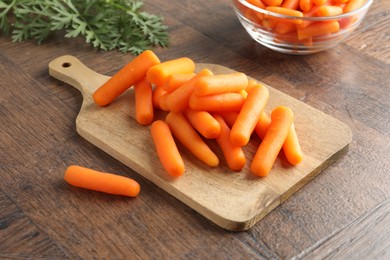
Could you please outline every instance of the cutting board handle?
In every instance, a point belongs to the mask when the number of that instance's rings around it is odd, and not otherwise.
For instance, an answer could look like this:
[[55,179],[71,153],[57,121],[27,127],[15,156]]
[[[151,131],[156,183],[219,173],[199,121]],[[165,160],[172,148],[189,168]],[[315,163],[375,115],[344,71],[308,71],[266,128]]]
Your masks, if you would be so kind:
[[80,90],[83,95],[93,93],[97,88],[101,86],[103,82],[107,81],[110,77],[100,74],[92,70],[85,65],[79,60],[75,57],[70,55],[65,55],[57,58],[53,60],[49,63],[49,74],[53,77],[70,85]]

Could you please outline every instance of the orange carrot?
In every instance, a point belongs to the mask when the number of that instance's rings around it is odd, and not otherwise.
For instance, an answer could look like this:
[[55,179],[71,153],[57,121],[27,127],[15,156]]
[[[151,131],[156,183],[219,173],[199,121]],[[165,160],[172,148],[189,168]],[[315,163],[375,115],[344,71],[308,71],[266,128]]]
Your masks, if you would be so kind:
[[246,158],[242,149],[241,146],[236,146],[230,142],[230,134],[231,132],[228,126],[220,115],[216,114],[213,115],[219,124],[221,129],[220,133],[216,139],[216,141],[220,147],[224,155],[226,161],[230,169],[234,171],[238,171],[242,170],[246,163]]
[[185,112],[186,119],[187,118],[193,127],[204,137],[210,139],[215,138],[219,135],[221,127],[220,126],[218,122],[209,112],[205,111],[196,111],[189,109]]
[[322,5],[318,8],[317,12],[317,16],[332,16],[339,15],[343,13],[343,9],[339,6]]
[[203,96],[199,96],[194,93],[190,96],[189,103],[189,107],[194,110],[202,110],[211,112],[224,111],[236,111],[240,110],[245,100],[245,98],[239,93],[226,93],[213,95]]
[[259,137],[261,139],[263,139],[268,128],[271,122],[271,120],[269,116],[263,111],[263,113],[261,113],[259,120],[254,129],[256,133]]
[[75,165],[71,165],[66,169],[64,176],[65,181],[70,184],[77,187],[111,194],[135,197],[139,194],[140,190],[140,186],[135,180],[122,176],[110,173],[106,173]]
[[344,13],[347,13],[355,10],[361,7],[365,2],[365,0],[350,0],[346,5],[344,9]]
[[194,92],[198,95],[204,96],[205,95],[209,95],[225,93],[230,92],[238,92],[246,88],[248,84],[247,76],[243,73],[239,72],[233,72],[235,73],[224,74],[209,76],[205,76],[199,79],[196,84]]
[[258,83],[257,81],[252,79],[248,79],[248,84],[245,90],[248,94],[249,92],[250,91],[252,87],[256,86]]
[[264,138],[260,144],[256,153],[252,161],[250,168],[253,173],[259,176],[266,176],[271,169],[286,139],[290,129],[292,123],[294,119],[293,112],[288,108],[283,106],[279,106],[272,111],[271,116],[271,123],[268,128]]
[[300,5],[299,3],[300,8],[303,12],[307,12],[308,11],[312,8],[313,4],[313,1],[311,0],[300,0]]
[[168,106],[167,101],[169,94],[170,93],[166,93],[162,95],[159,100],[159,106],[161,110],[165,111],[169,111],[169,107]]
[[303,159],[303,155],[299,141],[298,137],[297,136],[295,126],[293,122],[290,127],[290,129],[287,136],[282,148],[283,148],[284,153],[289,163],[293,165],[299,164]]
[[190,74],[172,74],[168,76],[166,80],[162,86],[163,89],[169,93],[173,92],[176,89],[182,85],[186,82],[190,80],[196,74],[192,73],[188,73]]
[[195,69],[195,64],[191,59],[186,57],[182,57],[177,59],[166,61],[156,65],[152,66],[147,72],[147,78],[154,84],[158,85],[162,85],[168,76],[175,73],[182,73],[184,74],[189,73],[193,73]]
[[217,113],[222,117],[224,121],[228,126],[230,129],[234,124],[238,116],[239,111],[232,111],[230,112],[222,111]]
[[313,2],[313,4],[320,6],[325,4],[328,0],[312,0]]
[[147,79],[146,76],[145,78],[134,85],[135,101],[135,114],[136,120],[139,124],[144,125],[148,125],[152,123],[154,115],[154,111],[152,99],[153,92],[151,84]]
[[152,123],[151,129],[151,133],[152,137],[157,153],[159,159],[161,163],[164,168],[171,176],[176,177],[182,176],[185,170],[184,162],[179,152],[175,142],[172,135],[171,131],[167,123],[161,120],[157,120]]
[[209,76],[214,74],[208,69],[204,69],[201,71],[187,82],[185,83],[180,87],[175,90],[176,91],[171,92],[167,100],[167,103],[170,111],[175,112],[179,112],[184,111],[188,108],[189,104],[188,105],[189,99],[194,90],[195,86],[195,85],[198,79],[204,76]]
[[166,116],[166,121],[170,128],[173,134],[178,140],[181,143],[192,153],[199,159],[206,164],[212,167],[219,165],[219,159],[203,140],[191,125],[189,121],[185,117],[182,113],[177,113],[171,112]]
[[156,55],[150,50],[147,50],[142,53],[136,57],[114,75],[106,82],[93,93],[93,98],[95,103],[100,106],[105,106],[111,103],[114,99],[120,95],[125,91],[136,83],[144,78],[149,68],[155,65],[160,63],[160,61]]
[[252,133],[268,101],[269,97],[269,92],[267,88],[260,84],[251,89],[246,100],[245,101],[231,130],[231,134],[230,139],[233,144],[238,146],[242,146],[246,145],[249,141]]
[[263,3],[267,6],[279,6],[281,5],[283,0],[262,0]]
[[260,8],[265,9],[265,6],[263,2],[261,1],[263,0],[248,0],[245,2],[247,2],[255,6]]
[[284,34],[291,32],[296,30],[296,26],[295,24],[281,21],[277,23],[275,30],[277,33]]
[[316,22],[311,24],[307,27],[303,29],[298,29],[297,31],[298,39],[302,40],[310,37],[328,34],[329,33],[334,33],[338,31],[340,27],[338,22],[336,21],[332,21],[330,22]]
[[295,10],[298,9],[300,0],[284,0],[281,6],[282,7],[291,9]]
[[[303,13],[301,11],[289,9],[290,8],[279,7],[273,6],[269,6],[265,9],[267,10],[271,12],[272,12],[288,16],[299,17],[303,17]],[[271,16],[267,16],[267,17],[280,21],[282,21],[297,24],[301,24],[303,20],[299,19],[288,19],[278,18]]]
[[154,108],[156,108],[161,109],[159,103],[160,98],[167,92],[164,90],[163,89],[160,85],[156,85],[154,89],[153,94],[152,100]]

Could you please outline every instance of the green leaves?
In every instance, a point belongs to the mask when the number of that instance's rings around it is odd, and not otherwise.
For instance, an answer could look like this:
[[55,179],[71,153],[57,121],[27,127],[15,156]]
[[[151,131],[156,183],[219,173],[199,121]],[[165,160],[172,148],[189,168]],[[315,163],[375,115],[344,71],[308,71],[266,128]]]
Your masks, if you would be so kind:
[[38,44],[42,43],[53,31],[64,30],[66,38],[84,37],[86,42],[97,48],[104,50],[110,50],[117,49],[123,52],[130,52],[134,54],[138,54],[145,50],[155,46],[167,47],[168,43],[168,39],[167,26],[163,25],[163,17],[147,13],[142,11],[143,4],[142,1],[123,0],[0,0],[0,29],[3,34],[7,35],[11,34],[12,40],[17,42],[29,39],[35,39]]

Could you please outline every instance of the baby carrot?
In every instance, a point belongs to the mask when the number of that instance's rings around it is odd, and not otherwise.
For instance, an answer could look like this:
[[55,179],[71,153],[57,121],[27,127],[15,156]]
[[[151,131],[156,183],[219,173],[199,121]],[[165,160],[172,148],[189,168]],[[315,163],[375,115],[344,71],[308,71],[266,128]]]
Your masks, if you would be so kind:
[[210,139],[215,138],[219,135],[221,127],[220,126],[218,122],[209,112],[205,111],[196,111],[189,109],[185,112],[186,119],[187,118],[193,127],[204,137]]
[[169,107],[168,106],[167,101],[169,94],[170,93],[166,93],[162,95],[159,100],[159,106],[161,110],[165,111],[169,111]]
[[[282,14],[288,16],[299,17],[303,17],[303,13],[301,11],[289,9],[290,8],[279,7],[273,6],[269,6],[265,9],[271,12],[276,12],[274,13]],[[286,22],[295,23],[293,24],[298,24],[302,23],[302,20],[300,19],[287,19],[272,17],[274,19]],[[270,18],[271,18],[271,16],[267,16]]]
[[312,7],[313,5],[313,1],[311,0],[300,0],[299,7],[300,5],[300,9],[304,12],[305,12],[309,11]]
[[328,34],[329,33],[333,33],[339,31],[340,26],[338,22],[336,21],[331,21],[329,22],[316,22],[311,24],[307,27],[303,29],[298,29],[297,31],[298,39],[302,40],[310,37]]
[[66,169],[64,176],[65,181],[70,184],[77,187],[111,194],[135,197],[139,194],[140,190],[140,186],[135,180],[122,176],[110,173],[105,173],[87,168],[75,165],[71,165]]
[[185,111],[188,107],[188,105],[189,99],[194,90],[195,86],[196,83],[198,79],[204,76],[209,76],[214,74],[211,71],[207,69],[203,69],[203,70],[193,77],[187,82],[183,84],[183,85],[172,92],[170,94],[167,100],[167,103],[170,111],[177,112]]
[[294,10],[298,9],[300,0],[284,0],[281,6],[282,7]]
[[230,92],[238,92],[246,88],[248,81],[247,77],[244,73],[238,72],[233,73],[208,76],[204,76],[197,81],[194,92],[198,95],[202,96],[207,95],[220,94]]
[[355,10],[359,8],[364,5],[365,0],[350,0],[346,5],[344,9],[344,13],[347,13]]
[[320,6],[325,4],[328,0],[312,0],[314,4]]
[[136,57],[130,62],[126,65],[114,75],[106,82],[93,93],[93,98],[95,103],[100,106],[105,106],[111,103],[114,99],[120,95],[125,91],[136,83],[144,78],[149,68],[155,65],[160,63],[160,61],[156,55],[150,50],[146,50]]
[[162,95],[163,96],[166,92],[160,85],[156,85],[153,92],[152,100],[154,108],[156,108],[161,109],[159,103],[159,101]]
[[271,120],[269,116],[263,111],[260,116],[258,123],[256,125],[255,129],[254,129],[256,133],[259,137],[261,139],[263,139],[268,128],[271,122]]
[[246,158],[242,149],[241,146],[236,146],[230,142],[230,134],[231,132],[228,126],[220,115],[216,114],[213,115],[221,127],[220,133],[216,139],[216,143],[217,142],[222,151],[229,168],[234,171],[238,171],[242,170],[246,163]]
[[148,125],[152,123],[154,115],[154,109],[152,99],[153,92],[151,84],[145,77],[145,78],[134,85],[135,101],[135,117],[137,122],[142,125]]
[[259,176],[266,176],[271,169],[285,141],[294,118],[293,112],[288,108],[283,106],[279,106],[272,111],[271,116],[271,123],[268,128],[264,138],[260,144],[256,153],[252,161],[250,168],[253,173]]
[[245,99],[240,93],[226,93],[211,95],[203,96],[199,96],[194,93],[190,96],[189,103],[189,107],[194,110],[203,110],[211,112],[224,111],[239,111],[244,103]]
[[245,2],[247,2],[255,6],[260,8],[265,9],[265,6],[263,2],[261,1],[263,0],[248,0]]
[[172,74],[177,73],[193,73],[195,69],[195,64],[191,59],[186,57],[176,59],[167,61],[157,64],[149,68],[147,72],[147,78],[153,83],[157,85],[162,84],[163,84],[167,77]]
[[343,9],[339,6],[322,5],[318,8],[317,12],[317,16],[332,16],[339,15],[343,13]]
[[173,92],[176,89],[182,85],[186,82],[190,80],[194,75],[195,77],[195,73],[190,73],[188,74],[172,74],[168,76],[166,80],[162,86],[163,89],[169,93]]
[[182,113],[177,113],[171,112],[166,116],[166,121],[173,134],[178,140],[181,143],[192,153],[199,159],[209,166],[213,167],[219,165],[219,159],[203,140],[191,125]]
[[269,92],[267,88],[260,84],[251,89],[237,117],[231,130],[230,140],[233,144],[238,146],[242,146],[246,145],[249,141],[252,133],[268,101],[269,97]]
[[296,25],[292,23],[280,21],[281,22],[278,22],[275,28],[276,33],[285,34],[296,30]]
[[281,5],[283,0],[262,0],[263,3],[267,6],[279,6]]
[[250,79],[248,79],[248,84],[245,90],[248,94],[249,92],[250,91],[252,87],[256,86],[258,84],[256,80]]
[[159,159],[161,163],[164,168],[171,176],[176,177],[182,176],[185,170],[184,162],[178,150],[169,127],[166,122],[161,120],[157,120],[152,123],[151,128],[151,133],[152,137],[157,153]]
[[303,159],[303,155],[299,141],[298,137],[297,136],[295,127],[294,123],[292,123],[286,139],[282,147],[285,155],[289,163],[293,165],[299,164]]

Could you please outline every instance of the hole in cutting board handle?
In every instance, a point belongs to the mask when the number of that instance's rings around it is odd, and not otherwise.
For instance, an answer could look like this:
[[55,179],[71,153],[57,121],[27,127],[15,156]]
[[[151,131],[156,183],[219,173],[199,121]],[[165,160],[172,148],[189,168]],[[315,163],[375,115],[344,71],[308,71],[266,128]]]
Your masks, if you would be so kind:
[[68,68],[72,66],[73,65],[69,62],[66,62],[62,63],[62,65],[63,68]]

